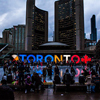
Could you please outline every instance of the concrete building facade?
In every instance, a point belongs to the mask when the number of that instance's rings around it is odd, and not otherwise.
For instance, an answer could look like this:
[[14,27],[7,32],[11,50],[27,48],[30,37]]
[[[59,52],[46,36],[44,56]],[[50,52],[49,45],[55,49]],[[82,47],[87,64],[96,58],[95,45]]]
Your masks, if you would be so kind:
[[16,25],[18,26],[13,26],[13,35],[12,33],[13,37],[13,41],[14,49],[15,51],[22,50],[22,51],[25,50],[25,25]]
[[83,0],[58,0],[60,1],[56,1],[55,4],[55,40],[56,42],[60,42],[65,43],[70,46],[72,50],[84,50],[84,15],[83,4]]
[[10,29],[6,29],[2,32],[3,40],[2,38],[2,43],[7,43],[12,45],[13,44],[12,33],[12,28],[8,28]]
[[26,13],[26,27],[25,42],[25,48],[26,52],[28,50],[34,50],[38,49],[39,45],[43,44],[44,43],[48,42],[48,12],[40,9],[35,6],[35,0],[27,0]]

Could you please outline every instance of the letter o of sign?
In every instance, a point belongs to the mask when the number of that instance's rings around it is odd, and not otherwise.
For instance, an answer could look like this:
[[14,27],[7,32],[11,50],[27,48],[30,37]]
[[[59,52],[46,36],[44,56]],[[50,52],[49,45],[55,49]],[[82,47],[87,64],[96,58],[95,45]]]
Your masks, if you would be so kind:
[[74,57],[78,58],[77,62],[76,63],[77,65],[80,61],[80,57],[78,55],[74,55],[71,57],[71,61],[74,62],[73,58],[76,58]]

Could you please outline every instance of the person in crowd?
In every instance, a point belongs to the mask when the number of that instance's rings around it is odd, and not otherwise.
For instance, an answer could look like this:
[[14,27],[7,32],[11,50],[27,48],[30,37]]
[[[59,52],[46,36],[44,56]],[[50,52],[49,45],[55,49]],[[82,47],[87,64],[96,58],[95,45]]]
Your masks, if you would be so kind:
[[44,67],[43,70],[43,82],[46,81],[46,67]]
[[93,65],[91,61],[90,64],[90,70],[93,66]]
[[47,66],[48,69],[49,65],[49,63],[48,61],[46,66]]
[[32,87],[32,83],[30,79],[30,75],[29,77],[28,75],[25,81],[25,93],[29,92]]
[[8,62],[9,67],[10,66],[12,65],[12,61],[10,59]]
[[87,70],[83,69],[84,76],[86,77],[88,75]]
[[86,69],[87,75],[90,75],[90,71],[88,67]]
[[14,65],[17,66],[18,64],[18,62],[16,60]]
[[73,80],[74,78],[76,73],[73,67],[71,67],[71,74]]
[[94,75],[92,76],[91,85],[91,92],[95,93],[95,80],[96,76]]
[[12,78],[11,68],[10,67],[8,72],[7,79],[7,83],[12,83],[13,79]]
[[37,88],[37,92],[39,92],[39,85],[41,85],[41,79],[38,74],[39,73],[35,73],[34,80],[35,89],[34,89],[35,91]]
[[60,65],[63,66],[63,61],[60,61]]
[[17,68],[16,67],[18,66],[14,66],[13,69],[13,74],[17,75],[16,74]]
[[19,85],[21,85],[21,82],[23,86],[24,84],[24,73],[25,69],[23,63],[24,62],[22,62],[19,67],[18,69],[19,71]]
[[85,82],[86,76],[85,78],[84,73],[82,73],[79,77],[79,83],[81,84],[85,84]]
[[6,61],[4,64],[3,70],[4,68],[4,74],[8,69],[8,67]]
[[96,75],[96,73],[94,69],[92,67],[91,72],[91,74],[94,75]]
[[57,73],[54,77],[54,84],[60,84],[61,82],[60,83],[60,78],[58,74]]
[[48,70],[48,75],[50,78],[51,81],[52,79],[52,67],[53,66],[49,65]]
[[25,65],[25,71],[26,73],[30,73],[30,66],[29,65]]
[[36,72],[34,72],[32,76],[32,84],[34,84],[36,75]]
[[87,75],[86,80],[87,89],[87,93],[91,93],[91,82],[92,80],[91,75]]
[[11,73],[12,70],[11,67],[9,67],[8,72],[9,73]]
[[4,84],[8,83],[7,82],[7,77],[5,73],[2,78],[2,79],[1,83]]
[[58,74],[57,73],[54,77],[54,82],[53,80],[54,86],[54,92],[55,90],[55,84],[61,84],[60,78]]
[[69,65],[69,61],[66,62],[65,60],[65,63],[68,67]]
[[35,92],[35,84],[36,72],[34,72],[32,76],[32,88]]
[[71,77],[70,73],[69,72],[67,68],[66,71],[66,72],[63,77],[63,80],[62,80],[65,85],[66,83],[66,92],[69,92],[70,90]]
[[7,82],[5,81],[1,81],[2,85],[1,87],[0,85],[0,100],[14,100],[14,94],[12,89],[8,86],[7,87]]
[[2,78],[2,79],[7,80],[7,77],[5,73],[4,74]]
[[96,74],[94,78],[93,76],[92,83],[96,84],[95,85],[95,91],[98,92],[99,90],[100,78],[96,72]]
[[58,74],[59,76],[59,69],[57,65],[56,65],[54,69],[55,75]]
[[99,67],[99,63],[97,61],[96,66],[96,72],[97,72]]
[[31,76],[33,73],[33,69],[34,65],[33,67],[34,62],[33,64],[29,64],[29,72]]
[[83,69],[85,67],[85,63],[83,61],[82,63]]

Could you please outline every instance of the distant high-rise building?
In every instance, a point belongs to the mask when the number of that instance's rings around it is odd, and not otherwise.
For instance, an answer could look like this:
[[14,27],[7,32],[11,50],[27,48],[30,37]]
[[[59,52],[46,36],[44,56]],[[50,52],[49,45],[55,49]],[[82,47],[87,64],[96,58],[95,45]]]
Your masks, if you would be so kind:
[[84,15],[83,4],[83,0],[58,0],[60,1],[56,1],[55,4],[55,41],[65,43],[70,46],[71,49],[76,50],[84,50]]
[[84,39],[86,39],[86,33],[84,33]]
[[3,38],[2,43],[7,43],[12,45],[13,43],[12,39],[13,41],[12,36],[12,28],[8,28],[10,29],[5,29],[2,33]]
[[95,15],[93,15],[91,19],[91,30],[90,39],[97,42],[97,35],[96,22]]
[[13,30],[12,34],[13,36],[13,41],[14,49],[15,51],[20,50],[25,50],[25,25],[19,25],[17,26],[13,26]]
[[27,0],[26,15],[26,28],[25,43],[25,50],[29,50],[29,51],[31,50],[38,49],[39,45],[43,44],[44,43],[48,42],[48,12],[40,9],[35,6],[35,0]]

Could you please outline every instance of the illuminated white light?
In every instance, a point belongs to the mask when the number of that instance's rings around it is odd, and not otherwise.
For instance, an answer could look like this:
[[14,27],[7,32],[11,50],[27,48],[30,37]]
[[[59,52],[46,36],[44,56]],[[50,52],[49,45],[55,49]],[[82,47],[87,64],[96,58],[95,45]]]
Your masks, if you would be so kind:
[[62,56],[66,57],[66,63],[68,61],[68,57],[71,57],[71,55],[64,55]]
[[13,55],[11,56],[15,59],[17,56],[18,55]]
[[12,55],[13,59],[17,61],[19,60],[19,57],[16,55]]

